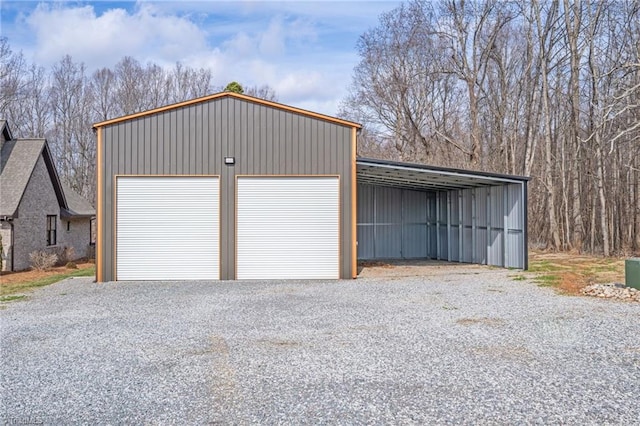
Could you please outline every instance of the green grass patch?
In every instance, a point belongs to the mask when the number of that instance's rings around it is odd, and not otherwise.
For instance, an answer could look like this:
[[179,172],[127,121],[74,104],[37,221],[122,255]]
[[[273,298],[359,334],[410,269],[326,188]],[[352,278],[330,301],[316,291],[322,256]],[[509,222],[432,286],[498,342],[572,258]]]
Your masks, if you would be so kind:
[[95,266],[83,269],[73,270],[69,272],[46,276],[35,280],[8,284],[4,284],[0,285],[0,297],[14,294],[24,292],[24,291],[49,285],[72,277],[82,277],[95,276]]
[[619,266],[614,264],[610,264],[608,265],[595,265],[588,268],[588,271],[591,273],[615,272],[619,269]]
[[510,277],[515,281],[523,281],[527,279],[524,275],[515,275]]
[[538,273],[543,272],[556,272],[568,269],[567,268],[553,263],[547,260],[541,260],[539,261],[533,261],[530,263],[528,271],[530,272],[534,272]]
[[7,302],[11,301],[20,300],[26,298],[26,295],[21,294],[18,294],[14,295],[9,295],[0,297],[0,302]]
[[562,278],[558,275],[550,274],[546,274],[544,275],[540,275],[534,278],[534,282],[536,282],[539,286],[544,287],[549,287],[556,286],[560,283],[561,279]]

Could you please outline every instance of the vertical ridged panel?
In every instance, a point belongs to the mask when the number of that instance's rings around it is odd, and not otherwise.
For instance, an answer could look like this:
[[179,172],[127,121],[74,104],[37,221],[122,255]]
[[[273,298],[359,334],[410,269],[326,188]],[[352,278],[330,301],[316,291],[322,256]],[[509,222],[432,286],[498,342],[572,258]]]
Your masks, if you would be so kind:
[[375,250],[374,254],[376,258],[394,259],[398,259],[402,258],[402,190],[395,188],[379,186],[375,188],[375,215],[376,219],[375,228]]
[[432,238],[430,234],[429,213],[434,214],[435,193],[415,191],[397,188],[358,184],[358,259],[412,259],[429,257]]
[[461,203],[463,211],[462,219],[463,231],[463,243],[462,250],[463,256],[461,261],[469,263],[473,262],[473,250],[472,243],[473,245],[472,228],[473,224],[472,217],[472,213],[473,209],[472,205],[473,201],[473,193],[471,189],[465,189],[461,191],[462,195],[462,203]]
[[[235,98],[219,98],[199,104],[195,104],[105,126],[103,144],[104,148],[103,215],[103,263],[105,280],[113,280],[114,224],[113,212],[115,200],[112,183],[115,175],[136,174],[173,175],[177,174],[192,175],[209,174],[220,175],[221,221],[220,241],[221,245],[220,275],[222,279],[233,279],[235,275],[235,175],[245,174],[256,175],[319,174],[340,176],[340,246],[341,252],[340,277],[351,278],[351,128],[311,117]],[[225,156],[236,157],[235,166],[224,166],[223,161]]]
[[448,238],[447,225],[448,211],[447,192],[437,192],[438,202],[438,231],[439,245],[438,258],[442,260],[448,260]]
[[507,208],[507,251],[506,255],[507,261],[506,267],[524,268],[524,252],[527,248],[524,239],[524,212],[523,208],[526,204],[522,197],[522,185],[518,184],[512,184],[507,186],[507,200],[506,204]]
[[490,194],[490,199],[489,210],[490,214],[489,221],[491,228],[489,232],[488,253],[487,264],[495,266],[504,266],[503,262],[504,256],[504,246],[503,241],[504,235],[503,231],[504,219],[504,190],[502,185],[498,186],[493,186],[489,188]]
[[427,193],[418,191],[407,190],[403,190],[402,195],[402,257],[406,259],[423,258],[428,257],[428,250],[427,246],[428,242],[427,215]]

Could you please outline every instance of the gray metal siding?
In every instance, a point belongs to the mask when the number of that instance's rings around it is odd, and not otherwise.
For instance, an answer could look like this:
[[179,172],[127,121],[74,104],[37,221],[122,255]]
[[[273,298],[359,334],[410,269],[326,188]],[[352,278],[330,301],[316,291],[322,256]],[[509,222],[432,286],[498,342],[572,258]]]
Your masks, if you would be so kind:
[[526,221],[524,184],[511,184],[436,192],[424,192],[388,187],[358,184],[358,259],[405,258],[434,258],[451,261],[486,264],[507,267],[526,268],[525,225]]
[[[351,278],[351,128],[346,126],[236,98],[218,98],[212,100],[108,125],[100,129],[103,133],[103,240],[103,279],[113,280],[114,244],[114,194],[113,181],[115,175],[219,175],[221,187],[220,273],[222,279],[235,279],[235,188],[237,175],[340,175],[340,219],[341,278]],[[235,157],[235,166],[223,165],[225,156]]]
[[357,206],[358,214],[357,219],[358,259],[407,259],[426,258],[430,256],[430,246],[432,238],[429,233],[433,225],[430,221],[429,212],[434,209],[430,206],[435,200],[432,193],[390,187],[359,184]]

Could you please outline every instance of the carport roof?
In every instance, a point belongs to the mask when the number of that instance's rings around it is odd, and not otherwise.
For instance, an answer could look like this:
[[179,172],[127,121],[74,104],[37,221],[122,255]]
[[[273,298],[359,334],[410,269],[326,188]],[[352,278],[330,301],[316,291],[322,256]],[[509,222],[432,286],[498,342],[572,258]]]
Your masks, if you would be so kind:
[[357,158],[357,183],[397,187],[416,190],[438,191],[479,187],[515,183],[519,184],[528,181],[528,177],[482,172],[409,163],[398,162],[365,158]]

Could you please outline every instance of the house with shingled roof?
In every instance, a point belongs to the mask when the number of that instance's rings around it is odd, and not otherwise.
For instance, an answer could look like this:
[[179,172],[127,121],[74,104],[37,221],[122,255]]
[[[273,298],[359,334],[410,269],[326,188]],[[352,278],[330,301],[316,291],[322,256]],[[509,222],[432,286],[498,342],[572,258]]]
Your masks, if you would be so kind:
[[30,253],[37,251],[55,251],[60,257],[63,253],[67,260],[76,260],[86,256],[91,246],[91,228],[95,210],[89,202],[62,183],[57,172],[52,154],[46,139],[14,139],[8,124],[5,120],[0,120],[0,235],[2,239],[2,270],[7,271],[19,271],[30,267]]

